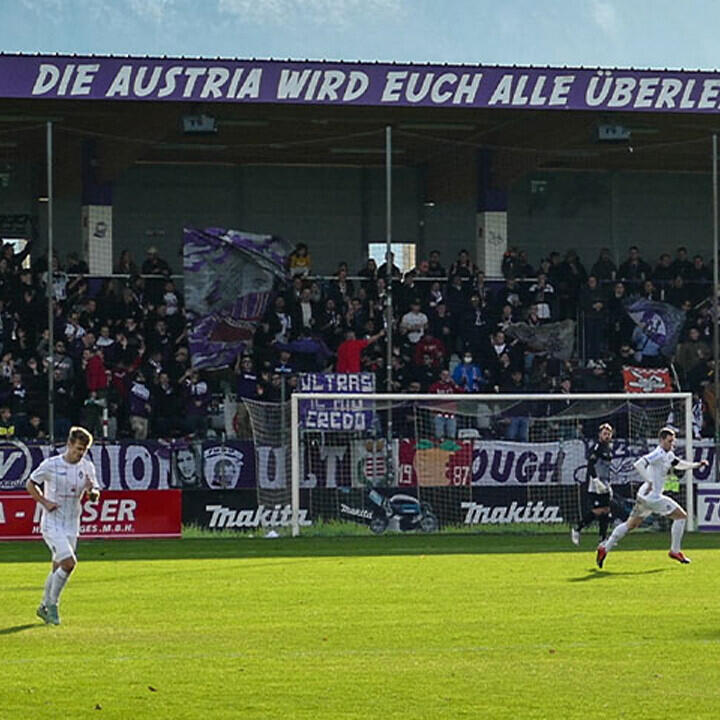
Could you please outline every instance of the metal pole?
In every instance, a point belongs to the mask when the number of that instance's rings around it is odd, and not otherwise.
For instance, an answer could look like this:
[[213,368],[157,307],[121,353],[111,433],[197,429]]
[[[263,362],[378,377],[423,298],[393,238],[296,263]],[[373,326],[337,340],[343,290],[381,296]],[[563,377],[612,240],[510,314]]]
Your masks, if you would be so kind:
[[301,430],[299,424],[299,416],[297,395],[292,394],[290,399],[291,405],[291,507],[292,511],[291,520],[292,536],[295,537],[299,535],[299,511],[300,495],[299,490],[301,465],[299,435]]
[[714,415],[715,430],[714,434],[715,452],[715,462],[716,478],[720,465],[720,461],[718,457],[720,418],[719,406],[720,394],[720,377],[718,372],[720,353],[720,344],[718,323],[720,319],[718,299],[719,284],[718,269],[718,195],[717,132],[713,136],[713,154],[712,163],[713,185],[713,308],[714,312],[713,333],[713,365],[715,410]]
[[[387,393],[393,393],[392,374],[392,365],[393,349],[392,345],[393,327],[392,286],[392,181],[392,128],[388,124],[385,136],[386,144],[386,264],[387,305],[386,310],[386,340],[387,344],[386,365],[386,387]],[[392,440],[393,436],[392,419],[392,403],[388,401],[386,410],[387,414],[386,423],[386,453],[387,485],[391,487],[394,483],[393,472],[393,455]]]
[[53,267],[53,210],[54,206],[53,189],[53,121],[47,121],[46,126],[47,191],[47,225],[48,243],[47,260],[48,264],[47,279],[48,340],[49,344],[48,361],[48,429],[51,446],[55,444],[55,436],[54,421],[55,417],[54,398],[54,310],[53,301],[54,289],[53,282],[54,278]]
[[385,134],[386,144],[386,291],[387,295],[386,318],[387,361],[386,374],[386,389],[388,393],[392,393],[392,323],[393,319],[392,300],[392,262],[391,258],[392,236],[392,127],[387,125]]
[[[685,459],[693,463],[694,459],[692,416],[692,396],[684,401],[685,410],[684,414],[685,436]],[[694,483],[694,471],[690,469],[685,471],[686,493],[686,509],[688,517],[687,528],[690,532],[696,528],[695,520]]]

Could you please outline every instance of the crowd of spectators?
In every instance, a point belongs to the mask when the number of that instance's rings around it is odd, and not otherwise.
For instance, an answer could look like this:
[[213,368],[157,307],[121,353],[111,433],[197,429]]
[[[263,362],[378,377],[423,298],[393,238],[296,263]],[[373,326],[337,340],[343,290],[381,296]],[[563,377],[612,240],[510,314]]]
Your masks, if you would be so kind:
[[[228,389],[247,400],[280,401],[296,389],[298,372],[373,372],[378,391],[387,389],[387,305],[392,295],[392,392],[452,393],[605,392],[623,390],[622,366],[660,367],[668,362],[654,343],[633,324],[624,307],[629,296],[662,300],[684,310],[686,321],[671,369],[681,388],[702,396],[712,384],[710,274],[702,256],[689,257],[685,248],[660,256],[653,269],[634,246],[618,268],[605,249],[587,272],[574,250],[550,253],[534,268],[523,250],[509,249],[502,261],[503,280],[488,281],[464,250],[448,263],[436,250],[405,274],[390,260],[391,293],[387,284],[388,268],[370,259],[353,273],[344,261],[330,280],[314,277],[309,249],[301,243],[288,259],[289,282],[276,288],[252,341],[223,376],[226,384],[191,367],[183,297],[172,278],[170,265],[151,246],[140,268],[126,250],[120,255],[112,278],[89,278],[87,265],[72,253],[64,264],[53,256],[51,273],[45,256],[26,266],[30,248],[17,255],[9,244],[0,250],[0,438],[43,439],[47,434],[49,337],[46,286],[51,281],[53,298],[55,435],[63,437],[72,423],[80,422],[99,434],[105,408],[109,419],[109,437],[134,438],[186,436],[204,438],[215,390]],[[538,326],[566,319],[579,320],[580,342],[571,361],[532,351],[506,331],[514,322]],[[512,422],[508,432],[524,434],[521,422]]]
[[207,411],[212,399],[208,383],[191,367],[182,294],[176,289],[168,263],[159,256],[156,248],[150,247],[140,269],[126,250],[120,257],[112,279],[88,278],[88,266],[73,253],[64,267],[57,256],[52,258],[52,272],[48,272],[47,257],[39,257],[27,268],[29,249],[14,255],[12,246],[6,245],[0,253],[0,438],[34,440],[47,438],[49,350],[47,284],[51,275],[53,300],[53,367],[55,436],[64,437],[72,424],[79,422],[101,436],[103,415],[108,417],[109,437],[145,439],[150,436],[203,435],[207,428]]
[[[397,393],[448,392],[513,393],[544,392],[623,392],[623,367],[668,368],[679,388],[701,395],[710,387],[713,370],[710,349],[712,331],[711,274],[700,254],[690,259],[685,247],[678,248],[674,258],[663,252],[653,267],[642,258],[638,247],[630,248],[627,259],[617,266],[604,248],[588,273],[574,250],[551,252],[534,268],[524,251],[510,248],[501,262],[504,279],[488,281],[464,250],[446,266],[438,250],[404,274],[392,261],[391,271],[393,320],[392,391]],[[278,387],[294,388],[292,377],[297,370],[374,373],[378,391],[386,391],[387,267],[371,259],[353,273],[344,261],[330,280],[314,278],[308,247],[300,244],[290,259],[291,285],[270,306],[257,333],[253,354],[238,364],[240,397],[280,397]],[[674,358],[668,358],[629,316],[625,306],[631,297],[663,301],[685,311],[685,324]],[[568,319],[578,321],[575,353],[569,361],[533,351],[506,331],[514,322],[537,326]],[[317,353],[317,342],[328,349],[328,354]]]

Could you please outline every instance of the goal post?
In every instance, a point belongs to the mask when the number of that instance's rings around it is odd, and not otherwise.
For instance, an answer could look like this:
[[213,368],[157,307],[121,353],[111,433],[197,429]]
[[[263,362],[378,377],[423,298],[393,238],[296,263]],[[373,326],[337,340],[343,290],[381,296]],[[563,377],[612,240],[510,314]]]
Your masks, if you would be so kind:
[[[467,530],[473,527],[498,530],[513,525],[525,531],[568,527],[582,511],[587,450],[596,439],[599,425],[609,421],[615,428],[611,480],[618,499],[628,507],[640,480],[631,464],[655,446],[659,430],[668,424],[678,432],[678,454],[694,459],[691,393],[453,394],[317,393],[294,393],[290,400],[290,492],[292,536],[298,535],[302,527],[322,532],[323,525],[333,534],[398,530]],[[687,470],[678,496],[688,513],[688,529],[695,529],[693,473]]]

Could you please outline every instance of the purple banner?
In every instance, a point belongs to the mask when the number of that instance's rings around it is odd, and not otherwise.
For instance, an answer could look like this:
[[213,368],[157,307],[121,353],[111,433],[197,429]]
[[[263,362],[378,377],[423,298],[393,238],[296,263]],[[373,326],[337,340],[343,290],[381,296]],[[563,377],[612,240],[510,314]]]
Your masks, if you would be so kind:
[[[215,489],[253,488],[256,482],[254,443],[243,441],[228,441],[223,444],[213,441],[191,444],[148,441],[142,442],[130,441],[103,444],[95,443],[87,453],[95,466],[99,484],[103,489],[124,490],[166,489],[172,487],[202,487]],[[26,444],[20,441],[2,441],[0,445],[0,491],[22,490],[31,471],[54,452],[50,444]],[[65,446],[58,446],[57,452],[62,452]]]
[[389,106],[441,106],[456,107],[663,112],[714,113],[720,106],[720,73],[712,72],[569,68],[487,67],[476,65],[430,65],[234,60],[189,60],[177,58],[137,58],[0,55],[0,97],[203,102],[321,104]]
[[185,228],[184,233],[184,286],[190,325],[189,343],[193,366],[197,368],[219,368],[233,364],[238,354],[245,349],[265,311],[276,277],[285,278],[284,262],[289,250],[283,241],[270,236],[216,228],[201,230]]
[[[374,402],[359,400],[330,400],[314,399],[299,401],[300,422],[303,428],[311,430],[329,430],[364,431],[371,430],[375,419]],[[361,373],[302,373],[299,378],[299,391],[305,393],[375,393],[375,374],[365,372]]]

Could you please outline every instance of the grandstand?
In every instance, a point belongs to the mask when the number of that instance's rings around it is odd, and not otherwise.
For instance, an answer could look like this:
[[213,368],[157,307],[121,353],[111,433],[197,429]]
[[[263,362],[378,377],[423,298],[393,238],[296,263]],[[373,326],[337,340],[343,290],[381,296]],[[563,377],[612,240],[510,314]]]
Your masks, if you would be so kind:
[[[714,76],[700,73],[536,68],[397,66],[266,61],[2,55],[0,59],[0,228],[3,245],[0,260],[0,437],[10,469],[3,486],[12,490],[69,425],[81,422],[104,440],[96,450],[106,487],[243,490],[243,509],[289,502],[290,397],[303,383],[322,384],[331,373],[359,373],[374,393],[558,394],[558,402],[535,408],[445,423],[443,434],[472,431],[493,442],[536,442],[554,413],[567,413],[563,395],[653,390],[693,393],[696,446],[710,457],[715,430],[712,293]],[[213,343],[197,335],[210,313],[194,260],[217,252],[231,229],[238,256],[215,258],[216,292],[244,300],[241,314],[213,330]],[[381,428],[387,448],[407,438],[408,417]],[[660,320],[667,332],[653,333],[647,313]],[[385,263],[388,242],[395,253],[390,267]],[[48,286],[52,291],[51,328],[48,324]],[[391,455],[377,463],[392,473]]]

